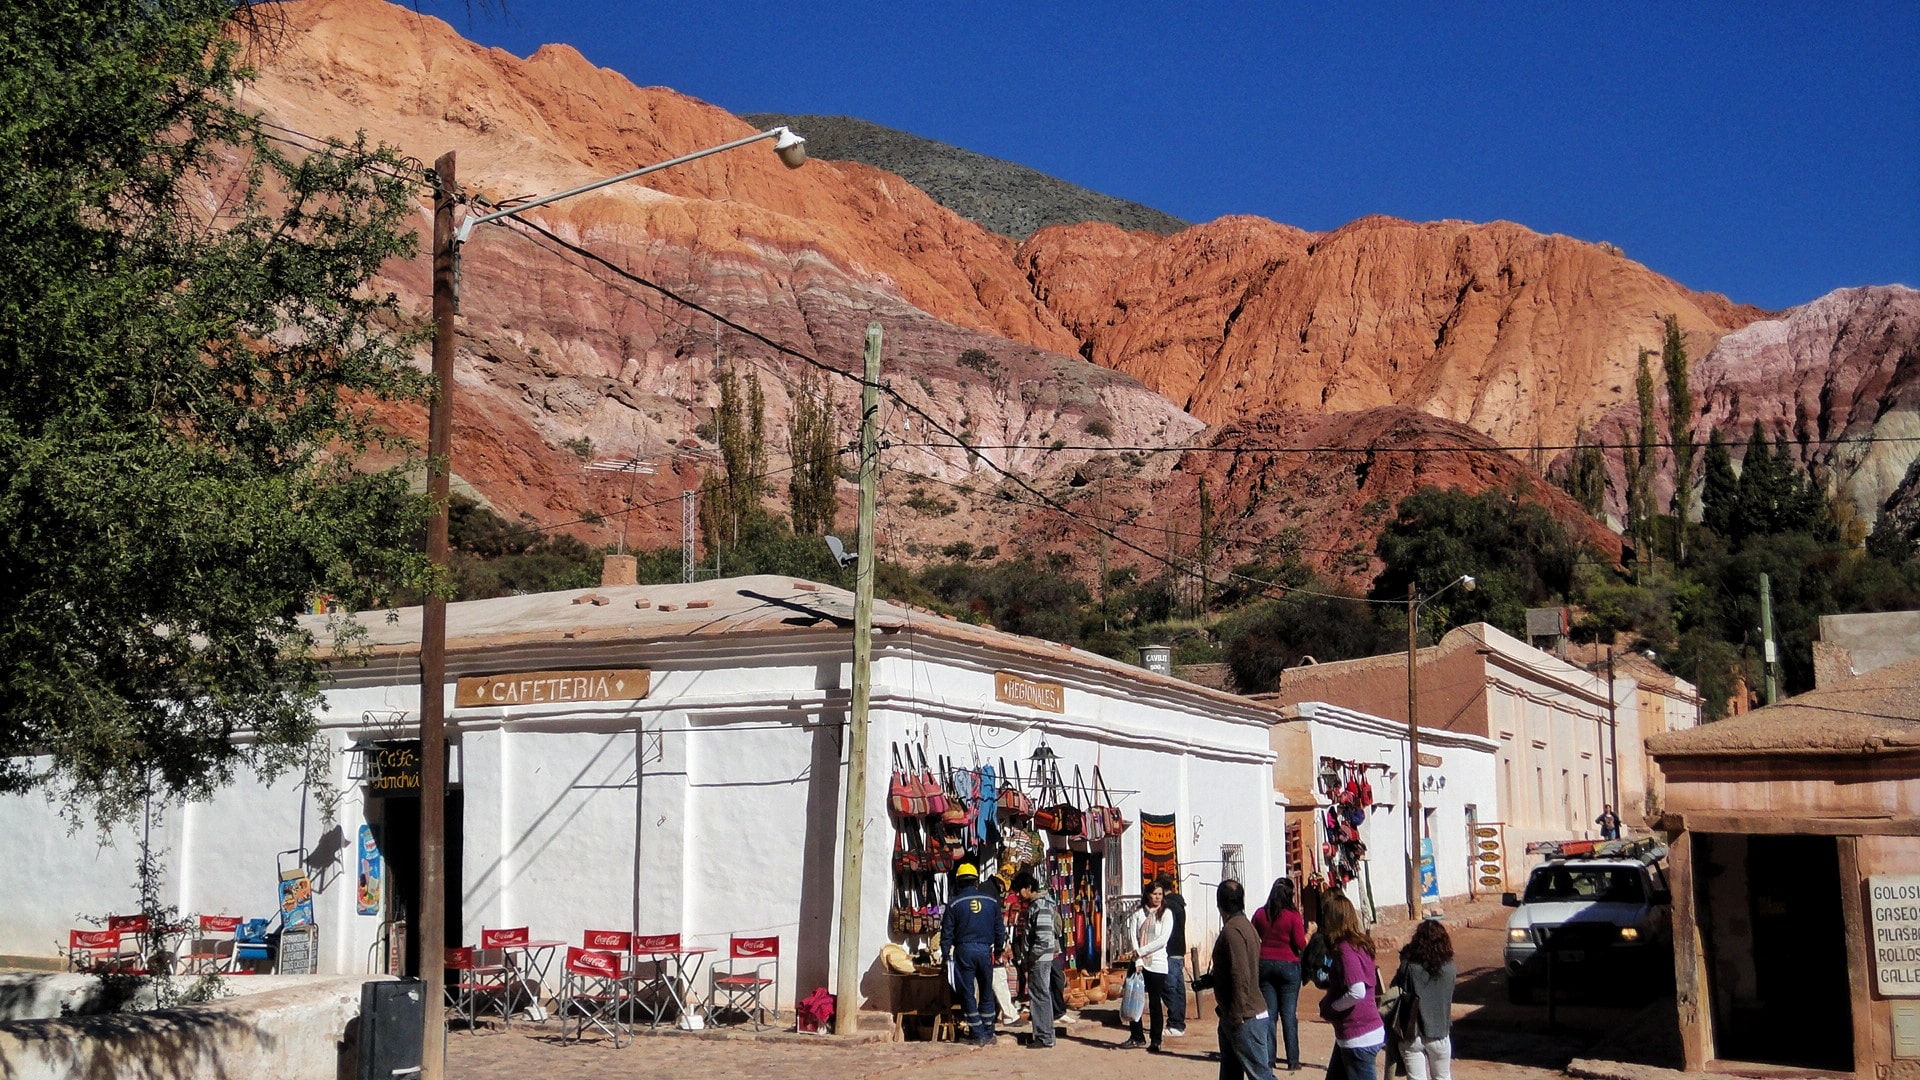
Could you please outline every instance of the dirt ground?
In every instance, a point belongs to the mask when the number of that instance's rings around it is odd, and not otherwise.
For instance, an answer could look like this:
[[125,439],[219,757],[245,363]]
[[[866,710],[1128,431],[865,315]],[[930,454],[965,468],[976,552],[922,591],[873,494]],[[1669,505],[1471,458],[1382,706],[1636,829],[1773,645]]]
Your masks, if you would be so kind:
[[[1082,1076],[1098,1075],[1107,1080],[1200,1080],[1218,1075],[1210,995],[1189,1021],[1186,1038],[1166,1040],[1164,1055],[1114,1049],[1127,1036],[1112,1010],[1089,1009],[1051,1051],[1030,1051],[1009,1037],[988,1048],[926,1043],[883,1042],[848,1045],[825,1039],[770,1041],[722,1040],[678,1033],[642,1034],[621,1050],[596,1042],[561,1044],[555,1021],[542,1028],[517,1024],[511,1031],[453,1032],[448,1041],[448,1076],[476,1080],[670,1076],[757,1077],[778,1074],[857,1078],[912,1077],[916,1080]],[[1460,1080],[1519,1080],[1560,1075],[1570,1058],[1600,1056],[1652,1065],[1677,1066],[1677,1038],[1670,999],[1651,1003],[1595,1001],[1560,1004],[1551,1029],[1545,1004],[1520,1006],[1507,1003],[1500,959],[1505,913],[1497,902],[1449,911],[1460,975],[1453,1013],[1454,1075]],[[1333,1042],[1331,1029],[1318,1020],[1319,991],[1307,988],[1299,1007],[1305,1078],[1323,1072]],[[1393,943],[1404,938],[1404,928],[1382,927],[1383,978],[1391,978]]]

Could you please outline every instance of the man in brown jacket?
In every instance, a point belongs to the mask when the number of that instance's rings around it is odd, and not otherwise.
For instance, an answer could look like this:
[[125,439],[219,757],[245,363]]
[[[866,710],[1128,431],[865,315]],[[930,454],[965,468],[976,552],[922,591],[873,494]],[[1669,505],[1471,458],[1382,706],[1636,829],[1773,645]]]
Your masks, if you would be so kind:
[[1259,985],[1259,937],[1245,914],[1245,887],[1235,879],[1219,883],[1215,899],[1223,924],[1212,951],[1212,969],[1202,983],[1211,985],[1216,994],[1216,1010],[1219,1016],[1220,1080],[1273,1080],[1271,1034],[1272,1026]]

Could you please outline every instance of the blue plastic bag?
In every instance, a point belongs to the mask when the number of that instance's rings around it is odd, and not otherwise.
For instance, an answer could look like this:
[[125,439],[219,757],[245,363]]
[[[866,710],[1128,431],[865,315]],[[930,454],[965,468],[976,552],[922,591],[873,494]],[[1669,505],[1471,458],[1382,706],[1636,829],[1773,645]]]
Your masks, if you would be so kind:
[[1140,1020],[1146,1011],[1147,1003],[1147,991],[1143,975],[1137,970],[1128,975],[1123,984],[1120,1007],[1122,1021],[1130,1024]]

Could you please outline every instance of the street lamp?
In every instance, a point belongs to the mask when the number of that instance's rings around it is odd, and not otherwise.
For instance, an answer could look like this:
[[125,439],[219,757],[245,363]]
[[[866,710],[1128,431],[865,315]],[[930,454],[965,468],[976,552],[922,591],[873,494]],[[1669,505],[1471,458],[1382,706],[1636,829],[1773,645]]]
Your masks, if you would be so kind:
[[1408,733],[1407,804],[1411,839],[1406,868],[1408,918],[1418,921],[1422,916],[1420,869],[1424,829],[1419,770],[1417,632],[1418,611],[1421,606],[1434,600],[1457,584],[1467,591],[1473,591],[1478,583],[1472,575],[1460,575],[1424,599],[1419,597],[1417,581],[1409,580],[1407,600],[1408,642],[1407,655]]
[[[502,220],[527,210],[766,139],[774,140],[774,150],[789,169],[805,162],[805,139],[782,126],[615,176],[454,223],[457,188],[455,153],[450,151],[435,161],[432,177],[435,189],[432,310],[435,328],[432,349],[435,390],[429,417],[427,491],[434,508],[428,522],[426,552],[431,565],[442,570],[448,565],[449,499],[459,252],[477,226]],[[430,593],[423,601],[420,658],[421,682],[420,731],[421,736],[420,889],[417,961],[424,984],[426,1011],[421,1080],[444,1080],[445,783],[445,685],[446,599]]]

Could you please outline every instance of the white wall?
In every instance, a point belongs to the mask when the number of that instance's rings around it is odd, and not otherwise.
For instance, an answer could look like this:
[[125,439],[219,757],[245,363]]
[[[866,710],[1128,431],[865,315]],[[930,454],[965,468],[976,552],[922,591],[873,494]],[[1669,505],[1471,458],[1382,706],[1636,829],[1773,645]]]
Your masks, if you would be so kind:
[[[1370,774],[1376,800],[1387,805],[1370,812],[1360,831],[1367,848],[1367,874],[1349,885],[1348,896],[1363,904],[1370,886],[1374,909],[1381,911],[1407,903],[1406,870],[1410,837],[1406,804],[1408,746],[1404,724],[1315,701],[1299,705],[1299,721],[1308,726],[1318,767],[1318,757],[1387,764],[1388,772]],[[1497,820],[1499,813],[1494,742],[1474,735],[1422,728],[1420,752],[1441,757],[1439,766],[1422,766],[1422,808],[1435,853],[1435,865],[1441,898],[1464,897],[1473,886],[1469,870],[1466,807],[1473,804],[1481,821]],[[1306,840],[1316,856],[1326,834],[1316,819],[1314,834]]]

